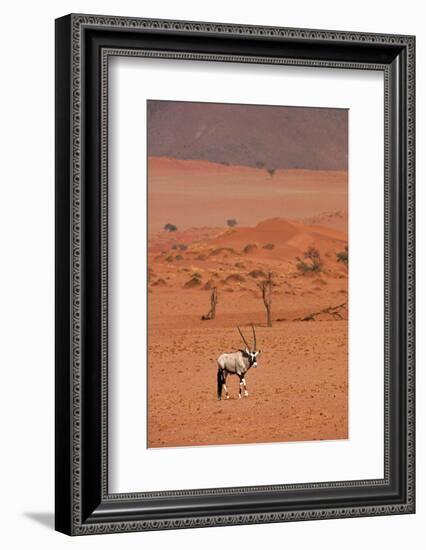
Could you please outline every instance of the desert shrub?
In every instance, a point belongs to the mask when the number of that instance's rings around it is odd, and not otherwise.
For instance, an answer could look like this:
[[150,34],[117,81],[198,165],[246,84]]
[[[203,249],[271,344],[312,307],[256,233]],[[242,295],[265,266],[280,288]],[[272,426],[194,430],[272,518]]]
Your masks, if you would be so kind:
[[178,254],[177,256],[176,254],[175,260],[180,261],[184,259],[182,255]]
[[167,286],[167,284],[165,280],[161,278],[158,279],[152,283],[152,286],[163,286],[161,287]]
[[215,256],[220,254],[225,253],[235,254],[235,250],[233,248],[227,247],[219,247],[221,248],[214,249],[211,251],[209,255],[211,256]]
[[168,223],[164,226],[164,230],[170,232],[174,232],[178,229],[176,225],[169,223]]
[[241,274],[237,273],[233,273],[226,277],[225,281],[226,283],[235,282],[241,282],[245,281],[245,279]]
[[243,269],[247,266],[242,262],[236,262],[235,265],[235,267],[242,269]]
[[276,169],[267,169],[267,171],[271,177],[271,179],[274,175],[276,171]]
[[322,262],[319,251],[314,247],[311,246],[305,251],[303,260],[298,257],[297,269],[302,273],[318,272],[322,270]]
[[179,250],[184,251],[186,251],[188,248],[188,246],[184,244],[179,244],[178,246]]
[[265,244],[262,248],[268,250],[273,250],[275,247],[276,246],[272,243],[267,243],[269,244]]
[[346,265],[347,267],[348,263],[348,246],[345,246],[343,251],[338,252],[336,255],[336,257],[337,261],[342,263]]
[[201,286],[201,282],[199,278],[194,275],[183,285],[185,289],[186,288],[193,288]]
[[229,227],[233,227],[236,226],[238,222],[237,221],[236,219],[229,219],[227,220],[227,224]]
[[171,247],[172,250],[177,250],[177,248],[178,248],[176,244],[173,244]]
[[264,271],[257,269],[259,270],[254,270],[250,272],[249,271],[249,276],[253,277],[254,278],[266,278],[267,276],[267,275]]
[[244,247],[243,252],[247,254],[248,253],[255,251],[258,248],[256,244],[249,244]]

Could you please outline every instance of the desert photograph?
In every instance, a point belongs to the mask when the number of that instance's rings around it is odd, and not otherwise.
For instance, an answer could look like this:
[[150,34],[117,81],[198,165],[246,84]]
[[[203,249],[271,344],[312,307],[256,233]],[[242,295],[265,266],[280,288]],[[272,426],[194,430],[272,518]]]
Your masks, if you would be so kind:
[[205,103],[149,100],[147,104],[148,282],[148,370],[147,448],[348,439],[348,113],[345,109]]

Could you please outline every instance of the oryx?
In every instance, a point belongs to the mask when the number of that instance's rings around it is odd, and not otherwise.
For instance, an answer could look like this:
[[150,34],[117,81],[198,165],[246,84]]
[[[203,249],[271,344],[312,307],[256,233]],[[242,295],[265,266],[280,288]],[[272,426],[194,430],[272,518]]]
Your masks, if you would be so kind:
[[230,374],[238,376],[240,380],[239,387],[239,398],[242,398],[242,389],[244,385],[244,396],[248,396],[245,378],[245,375],[251,367],[257,368],[257,356],[262,352],[256,349],[256,333],[253,325],[251,325],[253,333],[253,347],[251,351],[239,327],[237,327],[243,341],[246,346],[244,350],[240,350],[233,352],[221,354],[217,360],[218,367],[217,376],[217,389],[218,399],[220,400],[222,396],[222,389],[224,387],[226,399],[230,398],[227,390],[226,383],[227,376]]

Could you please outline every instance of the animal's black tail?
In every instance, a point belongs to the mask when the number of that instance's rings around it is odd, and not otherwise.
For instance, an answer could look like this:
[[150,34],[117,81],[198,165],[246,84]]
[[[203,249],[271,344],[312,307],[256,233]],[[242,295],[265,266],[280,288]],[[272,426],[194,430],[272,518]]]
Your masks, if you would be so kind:
[[222,393],[222,389],[224,382],[222,370],[219,366],[217,373],[217,391],[218,399],[221,399]]

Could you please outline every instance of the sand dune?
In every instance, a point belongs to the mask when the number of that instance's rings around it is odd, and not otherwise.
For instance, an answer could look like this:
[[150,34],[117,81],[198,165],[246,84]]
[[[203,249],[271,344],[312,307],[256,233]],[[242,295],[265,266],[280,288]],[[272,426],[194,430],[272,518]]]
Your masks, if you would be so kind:
[[[267,269],[268,264],[276,269],[276,262],[294,262],[310,247],[314,247],[324,256],[323,261],[327,263],[327,256],[331,256],[334,260],[330,263],[335,264],[335,254],[347,245],[347,236],[341,231],[327,227],[305,225],[300,222],[278,218],[261,221],[253,227],[235,227],[230,229],[216,228],[208,231],[204,228],[191,228],[182,232],[178,231],[170,235],[163,231],[152,236],[149,245],[149,253],[152,257],[151,262],[162,259],[167,262],[182,261],[204,268],[219,261],[235,264],[240,257],[249,263],[251,267],[258,261],[261,269]],[[341,266],[335,266],[339,271]]]

